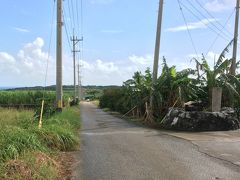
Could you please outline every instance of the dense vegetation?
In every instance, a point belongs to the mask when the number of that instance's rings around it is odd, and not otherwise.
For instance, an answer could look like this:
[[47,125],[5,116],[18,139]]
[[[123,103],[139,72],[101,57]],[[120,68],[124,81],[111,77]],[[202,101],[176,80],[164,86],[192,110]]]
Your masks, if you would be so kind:
[[0,91],[0,105],[12,106],[13,105],[36,105],[43,99],[44,95],[46,99],[49,99],[49,101],[54,102],[55,98],[55,96],[53,93],[49,92],[47,92],[43,95],[44,94],[40,91]]
[[[26,87],[11,89],[4,90],[0,90],[0,107],[13,107],[20,108],[18,107],[34,108],[40,105],[42,100],[44,99],[46,103],[50,106],[55,104],[55,86],[48,86],[44,88],[39,86],[35,86],[37,87]],[[116,86],[83,86],[82,92],[81,94],[83,99],[95,100],[99,99],[102,95],[103,93],[103,89],[112,88],[118,87]],[[63,95],[64,105],[66,105],[70,102],[68,102],[69,98],[73,100],[74,92],[74,87],[72,86],[63,86],[64,96]],[[42,90],[45,89],[44,91]]]
[[55,158],[57,152],[77,149],[79,144],[78,129],[80,128],[79,111],[79,107],[73,107],[71,108],[65,108],[62,113],[53,115],[52,117],[44,120],[42,129],[38,129],[38,123],[33,119],[34,112],[30,110],[0,109],[0,126],[1,130],[0,135],[0,179],[59,179],[60,165]]
[[[3,106],[8,106],[6,107],[13,106],[25,105],[34,106],[32,107],[39,105],[43,99],[53,104],[55,103],[55,92],[53,91],[49,91],[31,90],[9,90],[7,91],[4,90],[0,91],[0,105]],[[65,104],[67,103],[68,97],[71,97],[72,95],[73,94],[69,92],[65,92],[63,98]]]
[[[124,82],[122,87],[118,88],[105,89],[103,95],[100,100],[100,107],[104,108],[108,108],[114,111],[118,111],[124,114],[127,113],[137,117],[142,117],[149,121],[148,115],[150,110],[154,116],[150,119],[160,120],[165,116],[168,111],[169,107],[183,107],[184,102],[193,101],[202,101],[205,105],[205,110],[210,110],[211,105],[212,87],[221,87],[223,90],[222,106],[232,106],[239,109],[240,103],[239,97],[240,87],[240,76],[238,75],[234,76],[229,74],[229,70],[231,65],[231,60],[225,58],[225,53],[228,52],[228,48],[231,44],[231,42],[221,54],[219,58],[212,69],[203,55],[201,61],[196,60],[196,69],[185,69],[181,71],[177,71],[175,66],[170,67],[167,63],[165,58],[163,58],[162,68],[160,76],[159,76],[156,84],[154,84],[154,92],[152,89],[152,74],[148,68],[144,74],[137,72],[134,74],[133,78]],[[150,96],[152,92],[154,99],[153,109],[149,109],[150,103]]]
[[[56,87],[57,86],[53,85],[51,86],[46,86],[45,88],[41,86],[29,87],[21,87],[17,88],[7,89],[8,91],[17,90],[31,91],[33,90],[37,91],[45,89],[45,90],[50,91],[55,91]],[[83,89],[90,90],[94,89],[101,90],[109,88],[113,88],[118,86],[101,86],[89,85],[87,86],[82,86]],[[63,85],[63,91],[65,92],[69,92],[69,91],[73,92],[74,88],[74,86],[70,85]]]
[[[9,108],[7,107],[20,109],[22,108],[29,109],[33,109],[35,112],[35,118],[39,118],[41,108],[42,100],[44,100],[44,105],[43,114],[45,117],[49,117],[53,114],[55,113],[55,98],[56,100],[55,92],[51,91],[27,90],[11,90],[5,91],[7,90],[4,90],[0,91],[0,107],[4,107]],[[64,106],[68,106],[69,102],[68,102],[70,97],[72,97],[72,92],[65,92],[63,98],[63,102]]]

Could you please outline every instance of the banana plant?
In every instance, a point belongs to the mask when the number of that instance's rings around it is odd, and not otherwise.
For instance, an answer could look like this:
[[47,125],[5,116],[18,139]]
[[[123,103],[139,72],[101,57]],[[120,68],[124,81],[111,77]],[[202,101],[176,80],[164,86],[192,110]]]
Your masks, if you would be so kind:
[[199,80],[200,80],[201,88],[205,86],[208,92],[208,100],[210,105],[212,101],[212,89],[216,87],[218,87],[222,88],[224,93],[228,93],[228,99],[235,96],[239,97],[239,93],[237,90],[237,84],[239,84],[239,80],[234,76],[229,74],[230,67],[232,62],[232,59],[226,59],[226,53],[229,52],[229,49],[233,42],[233,39],[222,52],[213,67],[212,69],[208,63],[208,62],[204,56],[203,54],[202,59],[201,63],[199,61],[195,59],[199,68],[202,72],[202,74]]
[[137,112],[136,111],[137,116],[142,116],[144,113],[144,107],[145,103],[149,100],[150,93],[152,80],[152,77],[150,69],[149,68],[145,71],[145,75],[140,72],[135,72],[133,78],[125,82],[124,81],[123,87],[125,88],[126,96],[126,100],[131,102],[130,103],[132,108],[135,107]]
[[168,110],[168,108],[174,106],[172,105],[182,106],[184,102],[197,99],[197,93],[199,88],[195,85],[197,85],[197,81],[193,78],[190,77],[196,73],[195,70],[190,69],[186,69],[179,72],[178,73],[175,66],[173,66],[169,67],[167,63],[165,58],[163,58],[163,66],[161,75],[159,77],[155,88],[156,90],[154,94],[155,100],[155,105],[159,111],[158,116],[164,116],[165,114]]

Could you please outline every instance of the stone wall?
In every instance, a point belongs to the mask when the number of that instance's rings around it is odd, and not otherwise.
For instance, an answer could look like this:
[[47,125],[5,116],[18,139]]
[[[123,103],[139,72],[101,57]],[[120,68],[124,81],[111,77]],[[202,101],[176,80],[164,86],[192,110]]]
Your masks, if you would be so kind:
[[237,118],[235,114],[233,109],[229,108],[224,108],[219,112],[215,112],[193,111],[184,111],[183,109],[175,108],[170,108],[168,113],[162,122],[163,128],[167,129],[185,131],[219,131],[232,130],[239,129],[240,127],[240,122]]

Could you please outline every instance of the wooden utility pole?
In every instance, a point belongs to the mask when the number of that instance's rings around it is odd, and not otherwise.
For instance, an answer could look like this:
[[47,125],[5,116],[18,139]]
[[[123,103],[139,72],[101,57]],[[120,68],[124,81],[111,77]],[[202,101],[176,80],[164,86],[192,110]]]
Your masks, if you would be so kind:
[[153,110],[154,99],[153,94],[155,90],[154,88],[157,81],[158,71],[159,56],[160,48],[161,31],[162,20],[163,8],[163,0],[160,0],[159,3],[159,7],[158,16],[157,25],[156,40],[155,45],[154,62],[153,68],[152,83],[152,90],[150,100],[150,108]]
[[236,67],[237,51],[238,36],[238,32],[239,16],[239,6],[240,0],[236,0],[236,10],[235,23],[234,38],[233,51],[232,62],[230,70],[230,74],[233,75],[237,74],[236,73]]
[[63,26],[62,17],[62,0],[57,0],[57,40],[56,55],[57,59],[56,60],[56,96],[57,110],[62,111],[63,104],[62,101],[62,65],[62,24]]
[[72,36],[71,40],[73,44],[73,52],[72,50],[73,54],[73,66],[74,72],[73,70],[74,76],[74,102],[76,102],[77,91],[76,86],[76,52],[81,52],[78,50],[76,50],[76,46],[78,43],[79,42],[83,40],[84,39],[78,39],[77,36],[74,35],[74,29],[73,32],[73,38]]

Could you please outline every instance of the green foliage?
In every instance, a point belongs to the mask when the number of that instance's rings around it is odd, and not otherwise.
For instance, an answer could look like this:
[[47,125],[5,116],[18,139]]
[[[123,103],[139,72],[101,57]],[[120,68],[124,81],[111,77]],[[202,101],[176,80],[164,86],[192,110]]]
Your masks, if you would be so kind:
[[239,100],[239,95],[238,87],[240,87],[240,82],[238,78],[237,77],[230,74],[229,73],[232,62],[232,59],[226,59],[225,57],[227,52],[229,52],[229,47],[233,44],[233,39],[222,52],[217,60],[214,64],[213,68],[210,68],[210,66],[204,56],[202,57],[202,61],[200,62],[195,59],[197,63],[198,69],[200,69],[202,73],[202,74],[199,78],[199,83],[200,87],[206,91],[205,101],[208,101],[209,106],[211,104],[212,94],[212,88],[215,87],[221,87],[223,90],[223,100],[222,104],[225,106],[230,106],[237,103]]
[[[34,109],[35,113],[34,117],[38,120],[40,116],[42,101],[43,100],[44,100],[43,117],[48,118],[53,115],[56,111],[55,105],[56,97],[55,92],[51,91],[37,91],[33,90],[29,91],[18,90],[14,91],[0,91],[0,106],[5,107],[17,108],[19,109],[23,108]],[[66,91],[68,92],[65,92],[63,98],[63,102],[64,106],[68,106],[68,97],[72,96],[71,92]]]
[[100,99],[100,108],[108,108],[111,110],[125,113],[132,109],[132,115],[139,117],[143,117],[146,113],[150,103],[150,96],[152,92],[154,103],[153,115],[155,115],[156,119],[160,119],[165,116],[169,108],[173,106],[182,107],[184,102],[201,100],[205,104],[210,104],[211,100],[211,91],[213,87],[223,87],[223,106],[229,106],[234,104],[237,110],[240,106],[239,91],[240,93],[240,76],[233,76],[228,74],[231,63],[231,60],[225,59],[225,55],[228,51],[228,47],[226,47],[212,69],[203,55],[201,63],[196,60],[197,64],[197,70],[189,69],[185,69],[181,71],[177,71],[175,66],[169,67],[164,57],[163,59],[162,70],[160,75],[157,80],[156,84],[153,85],[154,90],[152,90],[152,82],[151,73],[148,68],[143,75],[141,72],[135,72],[133,78],[124,82],[122,88],[112,88],[104,90],[103,95]]
[[128,106],[124,104],[124,100],[125,96],[124,97],[124,92],[123,88],[114,88],[112,89],[107,89],[102,92],[104,92],[102,98],[101,96],[99,106],[102,108],[109,108],[114,111],[118,111],[124,113],[128,110]]
[[31,132],[30,134],[28,129],[18,128],[20,127],[8,126],[10,127],[5,127],[1,132],[0,137],[1,141],[0,142],[1,147],[0,154],[0,162],[2,162],[9,159],[16,159],[20,156],[19,155],[28,150],[39,150],[44,151],[45,149],[44,145],[40,142],[36,134],[32,133]]
[[77,131],[80,126],[80,121],[79,108],[77,107],[64,109],[63,113],[56,114],[49,119],[44,119],[42,129],[38,129],[38,123],[32,120],[34,118],[29,118],[29,114],[33,115],[33,111],[19,111],[17,115],[15,114],[17,110],[6,110],[0,109],[2,114],[8,114],[8,119],[12,119],[8,122],[6,119],[2,124],[2,119],[0,119],[0,128],[2,129],[0,133],[0,165],[8,160],[12,159],[16,159],[20,156],[26,152],[33,151],[41,151],[45,152],[52,151],[66,151],[76,149],[79,144],[79,139]]
[[[155,100],[154,102],[155,106],[154,114],[158,117],[164,116],[169,107],[173,106],[173,105],[177,100],[180,102],[179,105],[184,101],[193,100],[197,98],[197,95],[200,90],[200,88],[196,86],[197,83],[195,79],[189,77],[195,74],[195,70],[188,69],[178,72],[177,71],[175,66],[170,67],[168,66],[165,58],[163,58],[163,65],[161,74],[158,79],[156,84],[154,86],[155,90],[153,95]],[[150,96],[152,89],[152,79],[150,70],[149,68],[145,71],[145,75],[140,72],[135,72],[133,78],[123,83],[123,87],[118,89],[108,89],[104,91],[103,95],[100,99],[100,107],[104,108],[108,108],[115,111],[119,111],[123,113],[127,112],[131,109],[135,107],[134,113],[141,117],[145,114],[146,109],[145,105],[149,103]]]
[[[56,111],[55,104],[52,100],[53,99],[50,99],[44,98],[43,114],[43,117],[48,118],[52,116]],[[35,108],[35,112],[34,116],[36,120],[37,118],[37,121],[40,117],[42,103],[42,99],[38,99],[37,102],[37,104]],[[55,97],[54,100],[55,102]]]
[[85,94],[86,98],[85,96],[86,99],[94,100],[99,99],[102,95],[103,91],[100,89],[86,89],[86,96]]

